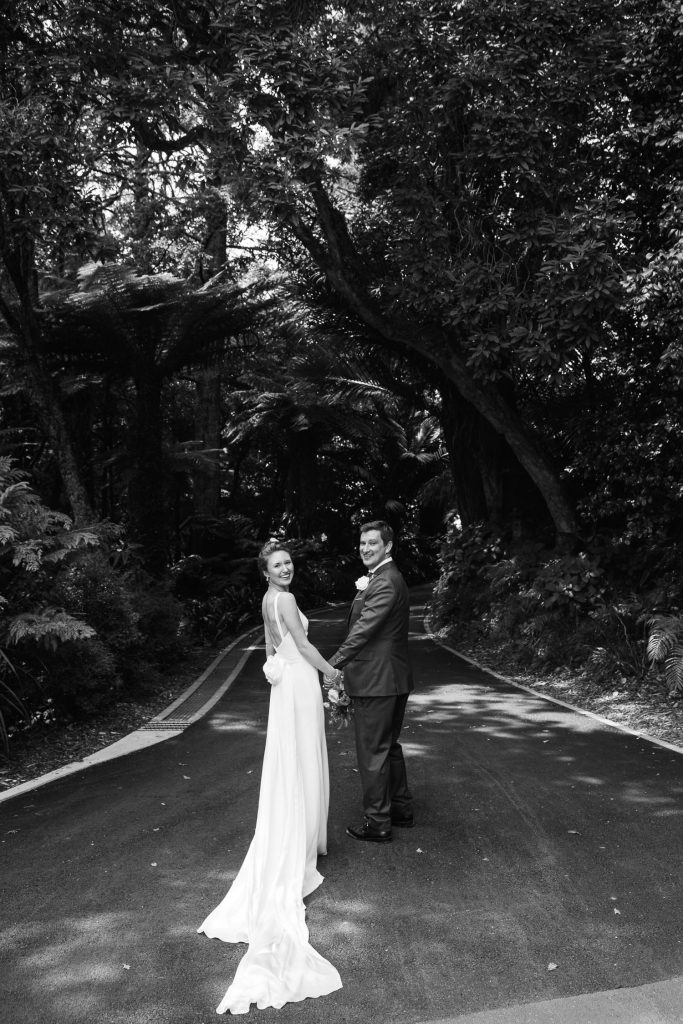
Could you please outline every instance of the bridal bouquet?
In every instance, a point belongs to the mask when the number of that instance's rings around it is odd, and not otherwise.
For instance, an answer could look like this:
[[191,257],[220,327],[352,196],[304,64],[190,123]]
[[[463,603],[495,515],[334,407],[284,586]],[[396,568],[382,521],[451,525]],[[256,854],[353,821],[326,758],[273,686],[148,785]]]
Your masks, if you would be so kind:
[[352,699],[344,689],[343,683],[338,686],[330,688],[327,692],[327,700],[324,705],[329,711],[329,720],[337,728],[347,727],[353,714],[353,704]]

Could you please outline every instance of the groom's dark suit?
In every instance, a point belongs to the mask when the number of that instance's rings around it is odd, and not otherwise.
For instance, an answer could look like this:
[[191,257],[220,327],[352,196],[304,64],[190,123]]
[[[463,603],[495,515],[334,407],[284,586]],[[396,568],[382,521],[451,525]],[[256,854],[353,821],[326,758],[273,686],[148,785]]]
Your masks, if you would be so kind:
[[357,594],[350,609],[347,638],[330,660],[332,664],[344,668],[344,686],[354,700],[354,720],[359,771],[361,776],[365,817],[373,828],[384,831],[391,830],[391,822],[412,819],[412,798],[408,788],[402,749],[398,741],[408,696],[414,688],[408,650],[409,616],[409,595],[404,579],[392,560],[370,573],[368,587]]

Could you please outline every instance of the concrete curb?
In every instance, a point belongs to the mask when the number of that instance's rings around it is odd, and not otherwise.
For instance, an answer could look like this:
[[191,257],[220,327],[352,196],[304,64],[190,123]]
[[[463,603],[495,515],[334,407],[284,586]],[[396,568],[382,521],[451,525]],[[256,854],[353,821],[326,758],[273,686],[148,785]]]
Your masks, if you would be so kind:
[[669,980],[630,988],[617,989],[500,1008],[430,1021],[422,1021],[418,1024],[679,1024],[683,1019],[683,978],[674,978]]
[[[189,687],[184,691],[165,709],[137,730],[94,753],[78,761],[70,763],[34,779],[0,792],[0,804],[44,785],[93,766],[157,744],[178,735],[199,719],[208,713],[230,688],[239,675],[247,660],[259,645],[254,645],[253,638],[262,633],[264,627],[260,624],[251,628],[236,638],[221,652]],[[195,703],[201,688],[227,658],[228,674],[215,690],[210,684],[210,695],[188,714],[182,715],[182,705]],[[344,602],[333,602],[308,611],[309,616],[340,607]],[[235,661],[237,647],[250,641],[249,645]]]
[[143,726],[126,736],[80,760],[66,765],[0,793],[0,803],[97,764],[111,760],[157,744],[179,734],[209,711],[231,686],[249,657],[257,648],[251,644],[231,668],[226,678],[198,710],[183,718],[173,718],[173,713],[192,697],[204,682],[239,645],[249,640],[263,629],[259,626],[249,630],[230,643],[211,663],[207,668],[173,703]]
[[683,747],[668,742],[644,732],[640,732],[620,723],[552,696],[519,683],[477,662],[443,641],[432,631],[427,616],[424,620],[424,630],[429,639],[478,670],[510,686],[534,696],[589,718],[642,740],[672,751],[679,754],[683,754]]
[[[259,624],[237,637],[218,655],[193,683],[165,709],[139,729],[86,757],[9,789],[0,792],[0,803],[87,768],[157,744],[177,735],[208,713],[230,688],[254,650],[259,648],[253,644],[253,638],[263,630]],[[432,630],[427,615],[423,620],[423,630],[430,640],[480,671],[514,688],[587,717],[637,738],[683,755],[683,748],[644,733],[521,684],[482,665],[443,641]],[[184,716],[177,713],[197,694],[201,687],[231,654],[228,674],[208,698],[189,714]],[[312,610],[307,614],[312,615],[339,607],[342,603],[332,603]],[[252,641],[236,661],[233,653],[238,646]]]

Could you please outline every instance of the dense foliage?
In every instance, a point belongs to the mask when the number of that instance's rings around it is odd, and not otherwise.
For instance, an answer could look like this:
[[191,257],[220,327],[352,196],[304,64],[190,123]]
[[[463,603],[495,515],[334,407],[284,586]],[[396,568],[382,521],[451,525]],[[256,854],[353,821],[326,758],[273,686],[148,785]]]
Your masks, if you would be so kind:
[[275,533],[296,543],[302,600],[314,602],[345,591],[354,575],[355,528],[367,517],[386,516],[399,530],[398,555],[413,581],[430,575],[443,537],[434,612],[438,623],[509,641],[524,659],[591,666],[596,678],[644,679],[660,663],[673,692],[680,691],[680,551],[683,544],[681,374],[682,21],[673,0],[462,0],[341,0],[177,0],[150,5],[136,0],[21,0],[0,12],[0,445],[5,513],[1,696],[10,719],[49,698],[84,708],[134,680],[133,665],[144,657],[151,673],[191,634],[215,640],[256,615],[260,587],[253,560],[261,539]]

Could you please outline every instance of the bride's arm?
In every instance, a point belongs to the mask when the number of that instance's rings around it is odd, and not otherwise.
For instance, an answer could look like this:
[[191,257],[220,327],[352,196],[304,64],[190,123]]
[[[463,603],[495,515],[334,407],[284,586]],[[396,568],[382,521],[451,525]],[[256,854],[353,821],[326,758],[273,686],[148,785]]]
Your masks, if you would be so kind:
[[303,628],[294,596],[289,593],[283,593],[279,600],[278,609],[282,620],[290,632],[300,654],[314,667],[328,676],[336,678],[339,672],[323,657],[315,646],[309,641]]

